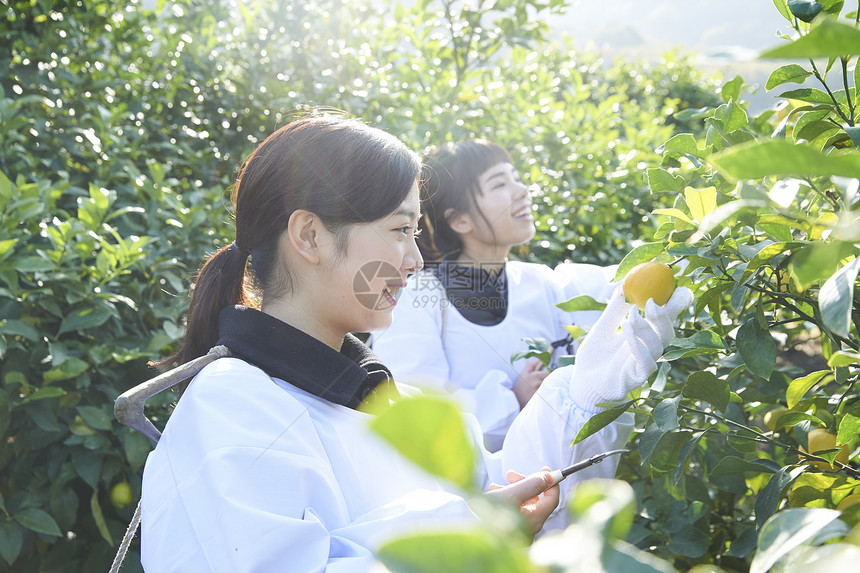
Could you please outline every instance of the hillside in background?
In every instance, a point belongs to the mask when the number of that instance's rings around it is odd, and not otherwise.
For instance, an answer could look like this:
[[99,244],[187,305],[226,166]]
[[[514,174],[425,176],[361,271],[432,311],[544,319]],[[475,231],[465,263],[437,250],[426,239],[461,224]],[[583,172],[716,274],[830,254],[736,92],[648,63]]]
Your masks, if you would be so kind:
[[695,55],[702,69],[721,73],[729,79],[740,73],[749,84],[759,87],[750,99],[754,108],[764,108],[773,104],[773,96],[764,92],[764,85],[774,63],[756,60],[758,53],[782,42],[776,34],[790,30],[769,0],[724,0],[720,2],[709,0],[657,0],[645,3],[640,0],[571,0],[566,14],[553,18],[549,23],[554,33],[571,35],[577,48],[601,53],[608,61],[617,56],[640,57],[656,62],[666,51],[675,50]]

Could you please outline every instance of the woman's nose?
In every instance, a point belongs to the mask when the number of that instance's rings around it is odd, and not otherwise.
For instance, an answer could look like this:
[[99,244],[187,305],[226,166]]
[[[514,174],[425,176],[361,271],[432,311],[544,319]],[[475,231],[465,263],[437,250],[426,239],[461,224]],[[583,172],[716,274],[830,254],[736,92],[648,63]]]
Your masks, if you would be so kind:
[[415,242],[413,241],[412,247],[404,258],[404,269],[408,274],[412,274],[416,273],[422,269],[424,265],[423,258]]

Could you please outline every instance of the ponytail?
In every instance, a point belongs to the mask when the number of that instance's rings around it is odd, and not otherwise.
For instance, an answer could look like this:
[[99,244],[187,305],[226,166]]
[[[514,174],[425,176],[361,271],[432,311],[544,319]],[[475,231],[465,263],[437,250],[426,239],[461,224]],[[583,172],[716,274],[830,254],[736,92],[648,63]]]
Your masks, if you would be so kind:
[[154,365],[161,366],[172,366],[182,364],[205,354],[216,344],[219,334],[219,315],[221,310],[230,306],[248,303],[250,298],[245,270],[249,253],[234,242],[210,256],[198,274],[193,289],[193,293],[187,315],[187,324],[185,337],[182,345],[176,353]]

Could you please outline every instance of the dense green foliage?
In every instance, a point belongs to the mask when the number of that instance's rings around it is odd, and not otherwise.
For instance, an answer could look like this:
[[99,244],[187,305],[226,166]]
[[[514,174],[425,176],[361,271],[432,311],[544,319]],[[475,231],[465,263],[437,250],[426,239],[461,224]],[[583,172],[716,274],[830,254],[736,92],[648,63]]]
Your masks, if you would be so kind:
[[[341,108],[401,137],[415,149],[466,136],[487,136],[511,149],[526,179],[538,189],[538,238],[518,255],[551,264],[567,259],[613,264],[631,250],[630,236],[647,240],[624,263],[656,257],[685,260],[685,280],[698,294],[697,312],[650,392],[637,398],[639,464],[621,468],[634,489],[612,484],[614,500],[589,492],[577,506],[581,521],[567,536],[593,535],[616,563],[644,560],[632,542],[683,568],[695,563],[717,563],[729,570],[746,570],[756,549],[755,527],[776,511],[793,481],[792,505],[830,508],[856,486],[856,468],[827,472],[796,464],[808,427],[825,425],[856,446],[857,311],[851,297],[856,270],[856,184],[829,175],[857,177],[854,120],[858,96],[853,88],[787,94],[791,109],[748,117],[740,78],[718,88],[686,61],[606,63],[549,40],[541,17],[563,8],[561,2],[514,0],[472,6],[432,1],[382,10],[347,0],[307,2],[159,2],[154,12],[116,0],[61,2],[3,0],[0,34],[8,51],[0,54],[0,435],[0,570],[105,571],[134,506],[113,506],[109,492],[126,481],[138,495],[142,463],[152,444],[113,421],[112,402],[120,392],[151,376],[145,361],[166,356],[180,337],[189,280],[205,253],[232,239],[227,193],[235,169],[254,144],[308,104]],[[820,340],[835,368],[811,381],[795,363],[771,361],[767,331],[779,332],[781,345]],[[780,403],[792,409],[794,434],[757,431],[762,412]],[[768,85],[823,75],[785,66]],[[776,6],[805,36],[811,27],[779,0]],[[170,397],[153,400],[151,415],[162,424]],[[478,535],[473,544],[499,559],[498,545]],[[827,1],[812,18],[840,12],[843,2]],[[775,199],[786,187],[797,192],[786,206]],[[133,551],[124,570],[140,570]],[[503,563],[534,567],[529,561],[513,557]],[[784,287],[784,268],[794,286]]]

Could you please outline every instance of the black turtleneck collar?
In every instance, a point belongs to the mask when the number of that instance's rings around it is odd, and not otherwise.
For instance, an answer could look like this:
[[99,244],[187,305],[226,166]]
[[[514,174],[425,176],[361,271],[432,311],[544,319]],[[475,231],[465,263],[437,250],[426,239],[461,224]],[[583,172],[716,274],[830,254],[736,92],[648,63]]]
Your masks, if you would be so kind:
[[443,285],[448,302],[467,320],[476,325],[491,326],[501,323],[506,316],[508,305],[508,290],[506,269],[504,264],[500,269],[492,269],[476,265],[461,265],[446,257],[432,270]]
[[367,395],[381,383],[391,379],[391,373],[359,339],[349,333],[345,338],[340,353],[309,335],[263,312],[242,306],[224,308],[219,315],[219,339],[217,344],[227,346],[231,354],[257,366],[270,376],[279,378],[303,390],[329,401],[355,409]]

